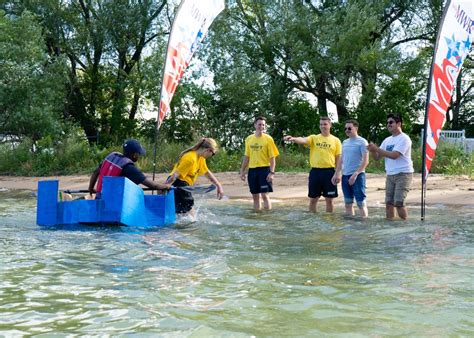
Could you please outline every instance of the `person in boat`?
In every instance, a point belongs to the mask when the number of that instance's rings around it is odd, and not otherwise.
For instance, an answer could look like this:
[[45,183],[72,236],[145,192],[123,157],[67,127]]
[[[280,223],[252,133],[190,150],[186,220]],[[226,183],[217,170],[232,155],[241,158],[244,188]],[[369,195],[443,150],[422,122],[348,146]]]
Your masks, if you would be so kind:
[[[97,168],[91,176],[88,189],[90,194],[96,194],[96,199],[101,197],[103,177],[108,176],[121,176],[126,177],[139,186],[141,184],[149,188],[157,190],[167,190],[171,188],[171,184],[161,184],[147,178],[135,165],[140,157],[145,155],[146,151],[137,140],[129,139],[124,142],[123,147],[123,154],[116,152],[111,152]],[[95,187],[97,182],[97,187]]]
[[[271,201],[269,197],[269,193],[273,192],[273,188],[272,183],[275,175],[276,157],[280,155],[272,137],[266,133],[266,119],[260,116],[255,118],[254,122],[255,132],[245,139],[245,153],[243,158],[239,175],[243,182],[247,178],[249,189],[253,199],[253,204],[254,210],[261,210],[261,200],[263,200],[263,208],[267,210],[272,209]],[[245,172],[248,167],[248,173]]]
[[[218,150],[217,142],[211,138],[202,138],[198,143],[182,152],[179,157],[177,162],[174,166],[172,171],[166,182],[176,187],[193,186],[198,177],[204,175],[217,187],[217,198],[220,199],[225,195],[221,184],[211,171],[207,168],[206,159],[215,155]],[[177,214],[184,214],[189,213],[193,214],[194,199],[191,192],[181,189],[175,189],[175,208]]]

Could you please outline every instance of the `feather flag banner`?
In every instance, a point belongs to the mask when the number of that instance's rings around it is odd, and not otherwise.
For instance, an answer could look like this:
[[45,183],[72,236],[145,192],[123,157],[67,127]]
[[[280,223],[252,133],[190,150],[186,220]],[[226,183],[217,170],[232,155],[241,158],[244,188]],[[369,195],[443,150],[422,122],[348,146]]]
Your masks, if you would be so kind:
[[474,29],[474,1],[450,1],[447,5],[438,35],[431,71],[427,101],[427,107],[425,117],[425,128],[426,134],[424,142],[426,149],[424,171],[424,177],[428,175],[435,153],[441,131],[446,119],[446,113],[449,106],[456,81],[464,61],[468,54],[472,44]]
[[178,85],[195,52],[205,36],[210,26],[219,13],[225,8],[225,4],[224,0],[183,0],[179,6],[174,20],[169,38],[163,74],[158,118],[157,119],[157,128],[159,128],[163,120],[170,111],[170,103]]
[[426,104],[424,131],[423,139],[422,168],[421,209],[421,219],[424,220],[425,210],[426,182],[436,150],[449,106],[459,73],[466,58],[469,53],[474,35],[474,0],[448,0],[440,24],[431,67]]

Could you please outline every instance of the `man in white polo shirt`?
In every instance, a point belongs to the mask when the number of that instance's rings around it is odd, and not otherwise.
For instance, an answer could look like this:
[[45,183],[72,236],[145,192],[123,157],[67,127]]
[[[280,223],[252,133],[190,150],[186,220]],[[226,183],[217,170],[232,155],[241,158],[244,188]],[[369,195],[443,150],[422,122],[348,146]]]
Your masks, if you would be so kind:
[[405,201],[407,195],[410,189],[414,171],[411,156],[411,150],[412,142],[408,135],[402,132],[402,121],[401,117],[390,113],[387,117],[387,128],[391,135],[385,139],[379,148],[371,142],[367,147],[377,161],[384,156],[386,175],[386,196],[385,200],[386,206],[386,215],[387,219],[394,219],[395,215],[395,207],[399,217],[405,221],[408,216]]

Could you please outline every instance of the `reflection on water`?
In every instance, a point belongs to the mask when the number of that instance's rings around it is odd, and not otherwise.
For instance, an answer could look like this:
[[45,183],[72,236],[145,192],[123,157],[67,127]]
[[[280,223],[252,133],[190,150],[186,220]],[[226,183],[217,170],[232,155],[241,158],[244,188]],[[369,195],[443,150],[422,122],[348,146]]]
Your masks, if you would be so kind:
[[58,227],[42,228],[35,225],[35,198],[26,193],[0,192],[0,335],[85,334],[125,335],[131,333],[141,333],[177,336],[308,336],[337,335],[468,336],[473,334],[474,254],[473,220],[474,208],[429,209],[425,223],[416,220],[418,210],[412,210],[412,220],[406,223],[384,221],[384,209],[370,209],[370,219],[347,218],[341,215],[310,214],[306,210],[306,201],[290,204],[276,202],[271,212],[252,212],[250,202],[201,200],[196,222],[182,223],[178,226],[147,231],[118,228],[83,227],[67,230]]

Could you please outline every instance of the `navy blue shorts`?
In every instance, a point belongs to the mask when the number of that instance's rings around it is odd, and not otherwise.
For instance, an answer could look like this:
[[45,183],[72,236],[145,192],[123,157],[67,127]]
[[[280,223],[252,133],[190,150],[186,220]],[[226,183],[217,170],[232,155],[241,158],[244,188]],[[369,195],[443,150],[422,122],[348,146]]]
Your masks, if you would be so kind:
[[364,202],[366,198],[366,184],[365,173],[361,172],[357,177],[356,180],[352,186],[349,185],[349,180],[352,175],[343,175],[341,184],[344,196],[344,200],[345,204],[352,204],[355,198],[358,205]]
[[335,172],[335,168],[312,168],[309,175],[308,193],[308,197],[312,198],[316,198],[321,196],[329,198],[334,198],[338,196],[337,186],[332,184],[331,180]]
[[[190,211],[193,207],[194,205],[194,201],[193,197],[191,193],[182,189],[176,189],[174,190],[175,206],[175,212],[178,213],[186,213]],[[172,186],[179,187],[186,186],[190,186],[187,182],[177,179],[173,182]]]
[[267,177],[270,172],[270,167],[259,167],[255,168],[249,168],[248,175],[247,179],[251,194],[255,194],[273,192],[272,183],[267,181]]

